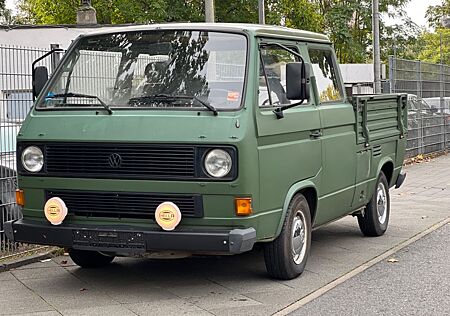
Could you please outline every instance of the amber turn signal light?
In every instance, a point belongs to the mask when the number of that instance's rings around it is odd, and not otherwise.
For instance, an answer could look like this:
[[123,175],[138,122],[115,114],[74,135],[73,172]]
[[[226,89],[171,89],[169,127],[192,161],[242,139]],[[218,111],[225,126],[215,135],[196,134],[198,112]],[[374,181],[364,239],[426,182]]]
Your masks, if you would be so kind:
[[235,198],[235,207],[236,215],[239,216],[247,216],[251,214],[252,214],[252,199],[250,198]]
[[24,194],[23,190],[19,189],[16,189],[16,193],[15,191],[16,197],[16,204],[23,207],[25,205],[25,201]]

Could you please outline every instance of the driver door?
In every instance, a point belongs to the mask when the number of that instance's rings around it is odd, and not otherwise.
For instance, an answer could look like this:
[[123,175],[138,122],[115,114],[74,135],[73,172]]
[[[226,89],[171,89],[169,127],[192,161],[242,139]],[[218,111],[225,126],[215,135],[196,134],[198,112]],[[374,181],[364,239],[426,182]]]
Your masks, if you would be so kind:
[[[256,110],[257,138],[260,172],[260,206],[263,211],[277,210],[281,208],[289,188],[294,184],[302,180],[315,177],[319,173],[321,166],[321,140],[314,135],[320,134],[320,117],[316,104],[311,100],[306,100],[303,104],[284,111],[284,118],[278,120],[273,112],[279,106],[298,102],[286,99],[286,63],[298,61],[295,55],[275,45],[268,45],[275,41],[271,40],[259,47],[259,76],[257,86],[257,98],[258,104]],[[306,51],[305,45],[287,41],[280,41],[279,43],[304,55]]]

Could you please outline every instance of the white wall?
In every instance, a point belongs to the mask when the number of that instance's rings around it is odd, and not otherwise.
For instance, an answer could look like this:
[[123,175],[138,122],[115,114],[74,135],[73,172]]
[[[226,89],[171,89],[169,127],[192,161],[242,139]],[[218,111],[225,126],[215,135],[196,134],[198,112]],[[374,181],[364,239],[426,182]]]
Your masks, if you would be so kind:
[[100,30],[105,28],[112,29],[116,27],[94,27],[24,27],[10,28],[4,27],[0,28],[0,45],[7,45],[24,46],[28,47],[49,49],[50,45],[54,43],[60,44],[62,48],[66,49],[76,37],[77,38],[81,34]]

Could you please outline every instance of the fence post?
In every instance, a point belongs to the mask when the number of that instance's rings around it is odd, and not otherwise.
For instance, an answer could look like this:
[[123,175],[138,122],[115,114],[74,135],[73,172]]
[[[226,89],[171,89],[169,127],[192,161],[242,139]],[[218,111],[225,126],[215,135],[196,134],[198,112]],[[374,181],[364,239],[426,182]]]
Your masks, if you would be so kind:
[[388,92],[392,93],[395,93],[395,73],[394,58],[393,56],[389,56],[389,73],[390,91]]
[[444,71],[444,66],[441,60],[440,69],[440,114],[442,118],[442,122],[443,122],[441,131],[443,132],[443,143],[442,150],[446,150],[447,142],[447,133],[446,122],[447,120],[445,110],[445,98],[444,100],[445,94]]
[[418,95],[421,99],[422,97],[422,76],[421,61],[419,60],[420,61],[416,61],[416,75],[417,85],[416,83],[417,97]]
[[[52,70],[51,68],[51,73],[53,73],[57,66],[60,60],[60,55],[59,53],[55,53],[51,55],[51,64]],[[60,47],[60,45],[58,44],[50,44],[50,49],[52,50],[61,48]]]
[[[418,130],[419,143],[418,154],[423,154],[425,146],[424,145],[424,125],[422,113],[422,103],[420,102],[418,114],[419,116],[419,122],[420,126]],[[416,64],[416,95],[421,98],[422,96],[422,83],[421,66],[421,62],[420,60],[415,62]]]

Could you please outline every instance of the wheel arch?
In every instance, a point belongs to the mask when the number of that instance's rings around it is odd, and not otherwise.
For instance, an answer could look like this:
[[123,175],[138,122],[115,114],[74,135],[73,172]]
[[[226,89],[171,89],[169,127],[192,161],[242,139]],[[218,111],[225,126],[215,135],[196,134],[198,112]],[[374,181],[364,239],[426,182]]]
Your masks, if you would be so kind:
[[295,195],[299,193],[303,194],[307,200],[310,208],[311,217],[311,221],[312,227],[314,222],[317,210],[318,200],[318,196],[316,186],[311,180],[305,180],[295,184],[289,189],[284,201],[282,212],[274,238],[277,238],[281,232],[290,202]]
[[380,162],[376,176],[378,179],[378,177],[382,171],[386,177],[389,187],[393,186],[394,165],[393,161],[389,157],[385,157],[387,158],[381,161]]

